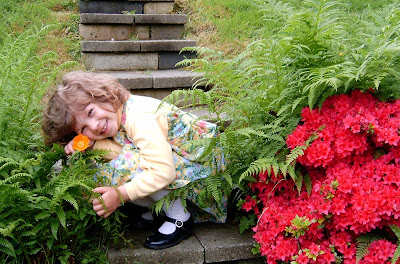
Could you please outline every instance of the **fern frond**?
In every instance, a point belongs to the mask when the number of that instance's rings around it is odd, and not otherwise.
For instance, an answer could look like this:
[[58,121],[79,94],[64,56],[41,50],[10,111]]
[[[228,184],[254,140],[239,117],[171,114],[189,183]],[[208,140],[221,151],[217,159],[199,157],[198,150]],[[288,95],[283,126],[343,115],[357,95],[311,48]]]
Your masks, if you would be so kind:
[[162,100],[164,102],[169,102],[167,103],[178,105],[176,104],[185,105],[181,107],[183,108],[192,106],[194,107],[200,105],[208,104],[212,101],[211,100],[210,94],[200,89],[194,89],[190,90],[174,90],[172,93]]
[[5,237],[7,237],[11,236],[14,230],[20,222],[24,222],[24,220],[22,219],[18,219],[14,221],[7,224],[9,225],[4,228],[0,228],[0,234]]
[[368,249],[371,243],[378,240],[386,238],[385,237],[385,236],[378,232],[372,232],[359,236],[356,240],[356,263],[357,263],[365,256],[369,253]]
[[285,142],[285,140],[280,135],[276,134],[265,133],[265,132],[258,130],[248,127],[250,128],[245,128],[237,130],[236,133],[242,135],[246,136],[250,138],[252,134],[253,135],[262,138],[264,138],[272,141],[276,141]]
[[391,225],[389,226],[390,228],[396,236],[399,241],[400,239],[400,227],[395,225]]
[[0,236],[0,251],[10,256],[15,257],[16,257],[16,253],[13,244],[5,238]]
[[174,201],[179,200],[182,204],[182,206],[186,208],[186,206],[187,206],[185,197],[187,197],[188,190],[189,192],[195,183],[191,182],[189,184],[178,189],[176,189],[167,194],[164,198],[157,201],[152,205],[151,210],[158,214],[159,213],[161,212],[164,206],[168,209],[169,205]]
[[18,180],[23,180],[21,179],[26,178],[33,179],[33,176],[27,173],[20,172],[20,173],[15,174],[7,178],[3,181],[0,181],[0,185],[8,182],[12,182]]
[[389,225],[390,228],[396,236],[397,238],[397,246],[391,261],[392,264],[396,264],[400,257],[400,227],[395,225]]
[[71,195],[67,193],[66,192],[63,196],[63,200],[67,202],[72,205],[75,209],[77,211],[79,210],[79,206],[77,200]]
[[64,210],[65,209],[60,207],[56,212],[56,214],[58,218],[59,221],[64,228],[66,228],[66,214]]
[[262,158],[264,159],[259,159],[251,163],[247,170],[241,174],[239,179],[239,183],[244,180],[246,179],[247,180],[254,181],[254,180],[253,176],[267,171],[269,176],[271,175],[271,168],[273,167],[277,169],[278,170],[273,172],[277,174],[280,170],[280,165],[275,158]]
[[0,171],[6,169],[8,167],[16,167],[20,164],[11,158],[4,157],[0,157],[0,164],[3,164],[0,167]]
[[367,241],[369,242],[358,242],[357,244],[356,259],[356,263],[357,263],[365,256],[369,253],[369,251],[368,249],[372,241]]
[[20,182],[12,184],[7,183],[1,184],[1,181],[0,183],[0,194],[1,192],[4,198],[5,196],[12,197],[31,197],[32,195],[32,193],[30,191],[23,189],[20,188]]
[[391,263],[394,264],[398,263],[398,261],[400,257],[400,247],[399,243],[398,243],[395,251],[392,258]]
[[303,180],[305,184],[307,192],[310,197],[312,189],[312,184],[311,179],[309,174],[305,174],[303,177]]
[[291,150],[289,155],[286,156],[286,164],[291,164],[299,158],[297,157],[299,157],[303,155],[305,150],[308,146],[309,145],[300,145]]
[[116,191],[121,202],[121,205],[124,205],[125,202],[123,197],[119,189],[115,186],[112,187],[116,190]]
[[211,175],[207,177],[206,177],[204,181],[205,181],[208,192],[211,193],[212,196],[217,203],[220,203],[222,198],[221,188],[222,184],[222,180],[220,176],[221,175]]

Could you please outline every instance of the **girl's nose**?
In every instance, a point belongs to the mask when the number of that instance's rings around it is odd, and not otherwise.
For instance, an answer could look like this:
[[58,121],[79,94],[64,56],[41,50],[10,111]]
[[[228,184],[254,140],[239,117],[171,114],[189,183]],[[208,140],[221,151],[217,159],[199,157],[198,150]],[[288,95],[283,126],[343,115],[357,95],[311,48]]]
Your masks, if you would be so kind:
[[89,129],[93,131],[96,131],[98,128],[98,122],[94,120],[91,120],[88,125]]

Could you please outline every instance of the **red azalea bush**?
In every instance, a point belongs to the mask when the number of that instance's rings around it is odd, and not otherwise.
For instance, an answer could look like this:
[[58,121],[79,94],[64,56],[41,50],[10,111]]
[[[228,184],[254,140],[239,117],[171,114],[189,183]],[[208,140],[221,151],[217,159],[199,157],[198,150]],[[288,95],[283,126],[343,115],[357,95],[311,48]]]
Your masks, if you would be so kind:
[[310,175],[312,190],[309,195],[304,189],[299,193],[292,181],[282,179],[282,175],[262,173],[257,176],[257,182],[252,183],[251,187],[257,198],[247,197],[242,207],[247,211],[254,210],[258,218],[254,237],[260,246],[260,251],[267,259],[268,263],[290,262],[295,263],[356,263],[356,238],[373,230],[386,231],[393,240],[377,240],[370,245],[368,253],[359,263],[389,263],[396,249],[396,238],[388,226],[392,225],[399,226],[400,208],[400,134],[400,100],[389,102],[380,102],[373,94],[354,91],[349,95],[333,96],[325,101],[321,109],[304,108],[302,112],[302,123],[287,137],[287,146],[292,149],[303,144],[315,132],[318,136],[297,160],[302,165],[303,173]]

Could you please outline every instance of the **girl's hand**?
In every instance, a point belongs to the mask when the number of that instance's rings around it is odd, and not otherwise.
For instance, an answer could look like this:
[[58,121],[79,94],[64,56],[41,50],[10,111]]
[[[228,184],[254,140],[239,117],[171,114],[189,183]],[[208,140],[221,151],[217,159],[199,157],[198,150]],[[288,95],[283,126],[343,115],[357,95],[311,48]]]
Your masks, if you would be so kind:
[[[76,150],[73,147],[73,143],[74,143],[72,139],[64,148],[65,152],[67,155],[75,153]],[[89,143],[89,148],[91,149],[96,141],[90,140]]]
[[[101,217],[106,218],[112,214],[120,205],[121,203],[121,199],[118,194],[114,187],[99,187],[92,190],[95,192],[102,194],[102,198],[107,209],[107,213],[104,209],[103,206],[99,200],[100,199],[94,199],[92,203],[93,203],[93,209],[96,213],[98,215]],[[129,196],[127,195],[126,190],[124,186],[121,186],[117,188],[120,192],[124,201],[125,201],[129,200]]]
[[67,155],[72,154],[76,151],[73,149],[73,140],[71,140],[64,148],[65,152]]

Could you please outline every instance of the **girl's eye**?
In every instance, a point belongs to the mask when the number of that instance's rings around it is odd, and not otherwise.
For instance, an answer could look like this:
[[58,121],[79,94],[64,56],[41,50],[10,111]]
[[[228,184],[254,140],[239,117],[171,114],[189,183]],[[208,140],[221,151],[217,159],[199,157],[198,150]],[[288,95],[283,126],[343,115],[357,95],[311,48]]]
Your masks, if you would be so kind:
[[93,109],[91,109],[88,113],[89,118],[92,114],[93,112]]

